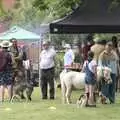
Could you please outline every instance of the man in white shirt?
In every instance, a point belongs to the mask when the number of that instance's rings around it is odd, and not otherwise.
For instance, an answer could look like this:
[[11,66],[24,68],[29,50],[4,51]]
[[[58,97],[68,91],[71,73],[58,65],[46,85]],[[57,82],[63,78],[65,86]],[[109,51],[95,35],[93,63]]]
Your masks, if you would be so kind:
[[43,49],[40,55],[40,62],[41,78],[41,85],[42,99],[47,99],[47,86],[49,83],[49,87],[50,99],[54,99],[55,90],[54,89],[54,69],[55,65],[54,61],[55,59],[56,53],[54,49],[50,48],[50,42],[48,41],[44,41],[43,44]]

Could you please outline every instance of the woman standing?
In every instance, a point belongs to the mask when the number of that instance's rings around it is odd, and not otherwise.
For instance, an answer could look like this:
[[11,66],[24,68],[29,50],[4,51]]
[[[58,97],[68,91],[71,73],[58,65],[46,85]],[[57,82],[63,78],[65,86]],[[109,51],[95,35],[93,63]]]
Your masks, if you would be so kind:
[[94,92],[96,80],[97,72],[97,64],[95,60],[93,60],[94,56],[94,53],[90,51],[88,53],[88,60],[85,61],[83,66],[83,70],[81,71],[85,71],[86,74],[85,79],[85,87],[86,101],[86,107],[96,107],[95,100]]
[[12,96],[12,85],[13,81],[12,66],[12,60],[11,56],[8,51],[8,48],[12,46],[12,45],[13,44],[8,41],[2,41],[2,43],[0,45],[2,49],[0,52],[0,64],[1,62],[0,67],[0,101],[3,102],[4,100],[4,91],[6,86],[8,90],[8,94],[9,100],[10,100]]

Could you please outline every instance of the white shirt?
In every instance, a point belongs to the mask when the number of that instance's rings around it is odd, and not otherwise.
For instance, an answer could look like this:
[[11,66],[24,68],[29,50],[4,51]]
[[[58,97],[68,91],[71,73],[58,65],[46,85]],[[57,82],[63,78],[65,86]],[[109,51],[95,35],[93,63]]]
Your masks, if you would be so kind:
[[54,65],[54,58],[56,54],[55,50],[51,48],[47,49],[49,50],[43,50],[40,55],[40,69],[48,69],[54,67],[55,63]]
[[[94,60],[92,60],[88,65],[90,71],[94,73],[94,71],[93,67],[97,66],[97,62]],[[83,67],[84,68],[85,68],[87,63],[89,62],[87,61],[85,61]]]
[[65,53],[64,58],[64,66],[69,66],[73,63],[71,62],[74,62],[74,54],[72,50],[70,49]]

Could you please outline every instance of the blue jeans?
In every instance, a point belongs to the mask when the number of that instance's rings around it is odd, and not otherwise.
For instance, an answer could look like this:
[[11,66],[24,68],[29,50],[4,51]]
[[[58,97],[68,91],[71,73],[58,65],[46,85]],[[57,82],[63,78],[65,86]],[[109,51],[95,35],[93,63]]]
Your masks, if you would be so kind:
[[112,73],[111,75],[112,81],[112,83],[110,84],[106,84],[102,85],[101,92],[102,90],[102,94],[108,98],[109,98],[110,102],[114,103],[115,101],[115,93],[116,79],[116,75]]

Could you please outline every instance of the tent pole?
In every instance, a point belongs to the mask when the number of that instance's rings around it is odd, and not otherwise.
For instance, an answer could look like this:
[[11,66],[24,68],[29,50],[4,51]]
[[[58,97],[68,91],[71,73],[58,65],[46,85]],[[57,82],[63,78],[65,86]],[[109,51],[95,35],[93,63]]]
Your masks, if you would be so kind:
[[41,78],[40,69],[40,53],[42,49],[42,35],[40,33],[40,38],[38,42],[38,51],[39,49],[38,56],[38,65],[39,77],[39,88],[40,86],[40,76]]

